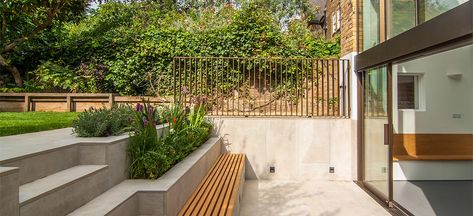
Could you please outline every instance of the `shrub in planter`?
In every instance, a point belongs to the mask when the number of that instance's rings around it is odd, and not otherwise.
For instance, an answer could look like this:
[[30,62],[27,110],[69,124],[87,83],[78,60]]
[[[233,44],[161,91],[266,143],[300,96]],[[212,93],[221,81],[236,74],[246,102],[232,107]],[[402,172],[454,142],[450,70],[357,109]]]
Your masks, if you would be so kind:
[[179,106],[173,106],[165,109],[162,113],[162,117],[169,125],[169,132],[165,137],[157,138],[157,132],[153,124],[148,122],[156,121],[152,116],[158,116],[157,111],[148,105],[145,105],[142,111],[137,111],[134,123],[134,130],[131,134],[130,142],[128,152],[130,159],[129,178],[138,178],[155,179],[162,175],[174,165],[183,159],[207,140],[210,136],[212,126],[204,117],[206,112],[202,109],[194,109],[190,111]]
[[137,104],[134,115],[134,120],[132,126],[133,129],[130,135],[130,142],[128,148],[128,154],[130,161],[129,177],[134,179],[137,178],[148,178],[152,179],[156,178],[167,169],[170,164],[167,153],[171,150],[160,145],[155,124],[159,122],[159,117],[158,110],[149,104]]
[[104,108],[94,109],[96,108],[91,108],[82,113],[79,114],[77,119],[72,123],[73,133],[80,137],[103,137],[122,134],[127,131],[130,123],[130,118],[132,114],[132,109],[128,106],[122,106],[113,105],[110,109]]

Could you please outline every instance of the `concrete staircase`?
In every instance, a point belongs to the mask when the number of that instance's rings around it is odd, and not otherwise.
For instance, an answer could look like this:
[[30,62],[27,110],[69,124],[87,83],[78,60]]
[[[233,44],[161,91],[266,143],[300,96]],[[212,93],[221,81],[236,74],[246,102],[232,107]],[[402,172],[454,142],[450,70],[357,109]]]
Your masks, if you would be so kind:
[[98,195],[107,190],[107,165],[78,165],[34,181],[20,186],[19,189],[20,215],[64,215],[84,204]]
[[128,165],[126,153],[128,142],[128,135],[100,138],[79,138],[72,136],[70,128],[8,137],[0,137],[0,216],[12,216],[89,215],[176,215],[182,206],[214,163],[221,151],[221,139],[217,138],[210,139],[182,162],[178,164],[160,178],[156,180],[127,180],[127,169]]
[[43,132],[26,135],[0,138],[0,168],[0,192],[2,196],[0,200],[0,215],[19,215],[23,216],[56,215],[65,215],[80,207],[122,181],[126,179],[126,170],[127,166],[126,157],[126,147],[128,140],[127,135],[114,137],[86,139],[71,137],[70,129],[65,133],[61,130],[49,132],[54,136],[63,133],[59,140],[45,143],[39,139],[34,142],[27,137],[41,136]]

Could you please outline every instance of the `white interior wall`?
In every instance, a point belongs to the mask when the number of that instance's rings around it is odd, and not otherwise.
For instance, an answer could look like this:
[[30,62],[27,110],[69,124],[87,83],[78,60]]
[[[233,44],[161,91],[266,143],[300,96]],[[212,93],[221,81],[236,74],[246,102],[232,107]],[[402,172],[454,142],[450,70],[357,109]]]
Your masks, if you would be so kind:
[[[403,63],[393,65],[393,73],[394,83],[396,83],[398,73],[420,74],[421,78],[420,82],[419,91],[420,109],[416,110],[397,110],[397,90],[393,91],[394,112],[393,113],[394,133],[425,133],[440,134],[444,133],[455,134],[473,134],[473,45],[467,46]],[[394,163],[393,170],[394,180],[473,180],[473,161],[403,161]],[[462,118],[453,118],[453,114],[460,114]]]
[[[417,110],[397,110],[397,90],[393,91],[393,103],[394,107],[393,120],[395,133],[437,133],[468,134],[473,133],[473,99],[471,96],[473,93],[473,73],[471,64],[473,57],[473,45],[464,47],[403,63],[393,65],[393,77],[396,83],[398,73],[413,74],[420,74],[419,98],[421,108]],[[453,114],[460,114],[462,118],[453,118]],[[454,74],[459,74],[456,78]]]

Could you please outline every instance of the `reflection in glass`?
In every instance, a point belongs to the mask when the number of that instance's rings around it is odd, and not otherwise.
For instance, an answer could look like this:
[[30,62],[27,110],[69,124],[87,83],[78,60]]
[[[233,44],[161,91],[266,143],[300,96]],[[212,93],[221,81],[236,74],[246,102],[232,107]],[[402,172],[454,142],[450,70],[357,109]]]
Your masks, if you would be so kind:
[[364,78],[363,82],[364,88],[364,157],[364,177],[365,183],[371,186],[384,195],[388,197],[388,172],[387,168],[388,162],[388,145],[384,145],[384,125],[388,123],[387,100],[387,74],[386,67],[383,68],[371,69],[364,73]]
[[397,80],[397,89],[398,87],[397,93],[398,101],[397,99],[398,105],[398,109],[418,109],[418,80],[418,76],[408,74],[410,75],[398,75]]
[[363,22],[362,26],[363,31],[362,33],[363,37],[362,50],[366,50],[380,43],[380,5],[379,0],[363,0]]
[[412,28],[416,25],[416,0],[388,0],[387,13],[387,24],[388,38],[394,37],[399,34]]
[[435,17],[468,1],[469,0],[419,0],[419,22],[422,23],[431,19]]

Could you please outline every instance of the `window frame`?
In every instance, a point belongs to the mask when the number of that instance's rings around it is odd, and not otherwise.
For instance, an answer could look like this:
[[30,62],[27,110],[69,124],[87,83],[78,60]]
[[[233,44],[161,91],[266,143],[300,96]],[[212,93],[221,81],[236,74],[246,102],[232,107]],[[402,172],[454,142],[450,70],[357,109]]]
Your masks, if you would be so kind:
[[331,17],[332,25],[332,35],[340,31],[341,29],[341,10],[339,6],[336,11],[333,12]]
[[[423,81],[424,77],[424,73],[399,73],[398,71],[396,81],[396,109],[400,111],[425,111],[424,91],[423,93],[424,86]],[[400,108],[399,105],[399,77],[402,76],[407,76],[414,77],[414,108]]]

